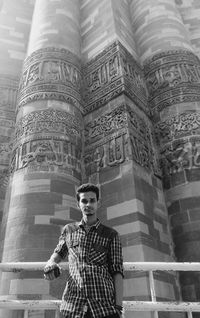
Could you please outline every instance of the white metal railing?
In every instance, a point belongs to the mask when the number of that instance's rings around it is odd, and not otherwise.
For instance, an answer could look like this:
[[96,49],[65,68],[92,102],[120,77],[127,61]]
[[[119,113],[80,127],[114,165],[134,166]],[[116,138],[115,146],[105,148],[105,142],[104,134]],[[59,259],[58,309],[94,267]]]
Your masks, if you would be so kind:
[[[155,271],[200,271],[200,263],[186,263],[164,262],[124,262],[124,271],[144,271],[149,273],[149,280],[151,295],[151,301],[123,301],[123,305],[125,310],[132,311],[153,311],[156,318],[159,311],[166,311],[187,312],[188,318],[192,318],[192,312],[200,312],[200,302],[186,302],[168,301],[160,302],[156,301],[156,295],[154,278],[153,273]],[[59,316],[59,308],[61,301],[59,300],[16,300],[6,299],[0,298],[0,309],[10,309],[12,310],[25,309],[24,318],[28,318],[28,311],[37,309],[43,310],[47,309],[56,311],[56,318],[60,317]],[[44,262],[17,262],[13,263],[0,263],[0,272],[16,272],[34,270],[43,270],[46,263]],[[64,270],[68,269],[68,263],[60,263],[60,265]]]

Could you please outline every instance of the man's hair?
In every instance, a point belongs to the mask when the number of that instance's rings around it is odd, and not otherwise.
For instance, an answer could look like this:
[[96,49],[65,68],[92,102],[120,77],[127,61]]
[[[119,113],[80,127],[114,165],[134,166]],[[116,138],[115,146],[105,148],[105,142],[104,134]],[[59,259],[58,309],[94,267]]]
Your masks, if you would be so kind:
[[86,183],[88,184],[83,184],[77,188],[76,192],[76,196],[78,203],[80,199],[80,193],[90,192],[94,192],[96,194],[97,202],[99,199],[99,188],[95,185],[91,183]]

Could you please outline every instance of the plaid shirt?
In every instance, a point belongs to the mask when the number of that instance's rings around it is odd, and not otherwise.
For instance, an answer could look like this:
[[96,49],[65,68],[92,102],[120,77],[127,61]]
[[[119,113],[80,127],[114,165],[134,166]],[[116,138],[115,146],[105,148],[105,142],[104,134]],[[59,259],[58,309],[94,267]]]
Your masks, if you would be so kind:
[[122,249],[118,233],[113,229],[101,224],[99,220],[92,226],[88,232],[84,229],[84,221],[68,224],[64,227],[57,246],[54,252],[58,253],[63,260],[68,254],[69,268],[69,273],[65,289],[63,295],[60,311],[68,318],[82,318],[89,307],[93,317],[98,318],[116,313],[115,304],[115,294],[113,276],[116,273],[121,273],[123,277],[123,268]]

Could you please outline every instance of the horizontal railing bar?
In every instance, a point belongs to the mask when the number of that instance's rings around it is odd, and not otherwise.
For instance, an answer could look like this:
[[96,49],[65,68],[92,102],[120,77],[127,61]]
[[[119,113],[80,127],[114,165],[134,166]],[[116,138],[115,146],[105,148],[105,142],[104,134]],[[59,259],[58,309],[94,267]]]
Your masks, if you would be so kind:
[[[140,301],[123,301],[123,305],[125,310],[132,311],[167,311],[186,312],[191,311],[196,312],[200,312],[200,302],[162,302]],[[17,310],[21,309],[30,310],[38,309],[43,310],[58,310],[60,306],[61,302],[60,300],[6,300],[0,299],[0,308],[3,309]]]
[[55,310],[59,309],[61,302],[60,300],[16,300],[4,299],[0,298],[0,308],[3,309],[8,309],[13,310],[26,309],[24,310],[30,309],[28,310],[34,309],[46,310],[45,309],[51,310]]
[[200,312],[200,302],[175,302],[171,301],[167,302],[160,302],[142,301],[124,301],[123,304],[125,310],[132,311],[167,311],[186,312],[190,311],[195,312]]
[[[8,263],[0,263],[0,269],[1,271],[10,272],[16,272],[25,270],[27,271],[31,270],[31,271],[35,270],[35,271],[39,270],[43,270],[43,269],[46,264],[46,262],[10,262]],[[68,267],[68,263],[63,263],[59,264],[61,265],[63,269],[67,269]]]
[[[164,271],[200,271],[200,263],[198,262],[124,262],[124,270],[127,271],[148,271],[153,270],[153,271],[157,270]],[[8,263],[0,263],[0,271],[4,271],[8,272],[9,271],[16,272],[26,270],[32,270],[30,271],[37,270],[43,270],[43,269],[46,264],[46,262],[10,262]],[[68,263],[66,262],[61,262],[60,265],[62,269],[68,269]]]
[[124,262],[124,270],[131,271],[157,271],[155,270],[164,271],[200,271],[200,262]]

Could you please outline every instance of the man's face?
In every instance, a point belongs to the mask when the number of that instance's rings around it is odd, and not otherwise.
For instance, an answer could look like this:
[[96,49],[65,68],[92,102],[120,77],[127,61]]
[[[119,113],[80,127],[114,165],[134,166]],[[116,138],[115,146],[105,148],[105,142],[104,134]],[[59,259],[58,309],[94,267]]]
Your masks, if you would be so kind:
[[97,195],[93,192],[86,192],[84,193],[80,193],[80,199],[78,205],[83,215],[91,216],[96,214],[98,206],[98,202],[96,196]]

